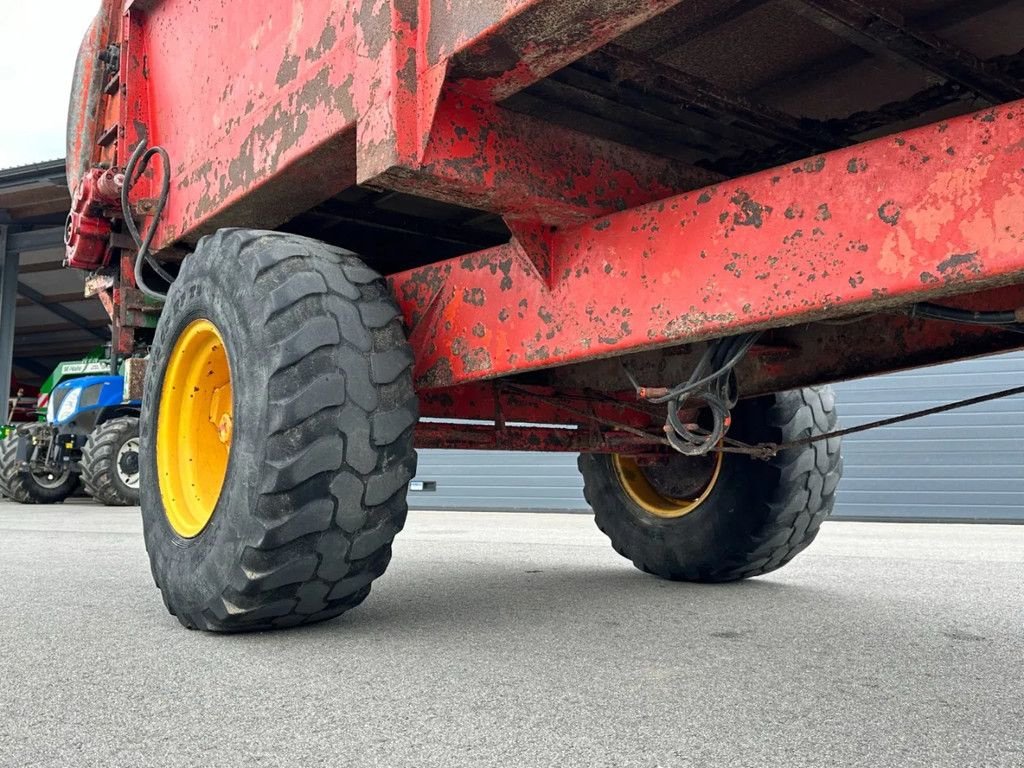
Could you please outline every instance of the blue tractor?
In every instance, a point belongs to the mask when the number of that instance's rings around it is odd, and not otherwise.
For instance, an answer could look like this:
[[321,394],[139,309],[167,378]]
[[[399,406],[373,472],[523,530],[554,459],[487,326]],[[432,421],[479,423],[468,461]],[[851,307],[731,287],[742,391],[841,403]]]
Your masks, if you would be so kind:
[[115,375],[89,375],[64,381],[53,388],[46,409],[45,421],[19,425],[8,438],[0,441],[0,494],[18,502],[32,504],[61,502],[73,493],[81,483],[87,493],[105,505],[122,506],[139,504],[139,401],[124,399],[124,377]]

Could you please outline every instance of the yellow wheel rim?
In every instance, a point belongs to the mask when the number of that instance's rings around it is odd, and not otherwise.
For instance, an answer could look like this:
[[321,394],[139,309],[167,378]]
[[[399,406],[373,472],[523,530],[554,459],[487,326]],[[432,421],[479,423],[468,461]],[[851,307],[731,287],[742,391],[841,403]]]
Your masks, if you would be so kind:
[[613,455],[612,463],[618,482],[629,498],[644,511],[656,517],[669,519],[682,517],[697,509],[708,497],[715,487],[719,478],[723,460],[723,454],[719,452],[716,456],[715,463],[709,482],[697,497],[692,499],[676,499],[665,496],[655,489],[643,472],[636,460],[627,456]]
[[233,424],[231,373],[225,347],[219,331],[209,320],[195,320],[187,326],[176,341],[165,373],[159,406],[156,434],[157,471],[160,491],[166,516],[173,530],[182,538],[193,538],[203,531],[211,519],[224,483],[229,459]]

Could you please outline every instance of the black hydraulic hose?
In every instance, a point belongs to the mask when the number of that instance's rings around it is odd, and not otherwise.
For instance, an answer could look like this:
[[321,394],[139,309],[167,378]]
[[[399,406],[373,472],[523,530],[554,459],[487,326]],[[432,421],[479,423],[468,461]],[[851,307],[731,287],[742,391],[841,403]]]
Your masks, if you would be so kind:
[[1015,325],[1020,323],[1015,311],[974,311],[947,307],[927,302],[923,302],[913,305],[910,316],[918,316],[927,318],[968,324],[987,325]]
[[[168,199],[170,183],[170,165],[168,153],[161,147],[146,149],[147,143],[146,139],[142,138],[130,157],[125,169],[125,177],[121,192],[121,205],[126,227],[138,247],[134,271],[135,281],[139,288],[146,296],[162,301],[166,298],[166,294],[149,288],[142,275],[142,264],[147,263],[168,285],[175,279],[152,256],[149,251],[161,215]],[[160,192],[144,237],[140,235],[134,221],[129,201],[129,194],[132,186],[145,171],[151,159],[158,154],[163,164],[163,173]]]
[[[627,369],[626,373],[637,390],[648,402],[667,405],[665,435],[670,445],[678,452],[690,456],[706,455],[720,443],[728,430],[730,411],[735,405],[737,395],[733,383],[732,371],[757,340],[761,333],[755,332],[716,340],[710,343],[686,381],[662,394],[651,396],[642,394],[644,390]],[[691,398],[710,412],[713,427],[706,431],[694,424],[684,424],[679,415]]]
[[973,311],[947,307],[926,302],[911,305],[910,316],[964,324],[986,326],[997,330],[1018,333],[1024,333],[1024,324],[1018,318],[1018,313],[1014,311]]
[[[721,446],[729,426],[730,411],[736,404],[737,394],[734,390],[732,371],[758,339],[761,333],[749,333],[716,340],[709,344],[686,381],[668,390],[660,389],[656,395],[640,385],[629,371],[625,371],[639,396],[651,403],[668,405],[664,432],[669,443],[677,452],[690,456],[704,455],[714,450],[731,450]],[[909,316],[949,322],[987,326],[1000,331],[1024,333],[1024,324],[1021,320],[1022,313],[1013,311],[975,311],[942,306],[928,302],[921,302],[910,306]],[[710,431],[691,423],[684,423],[680,415],[690,399],[710,412],[712,424]]]
[[[674,388],[666,395],[650,398],[650,402],[658,404],[678,399],[684,395],[694,391],[700,387],[718,379],[737,365],[760,335],[760,333],[752,333],[729,338],[711,344],[687,382]],[[712,365],[712,373],[701,376],[708,365]]]

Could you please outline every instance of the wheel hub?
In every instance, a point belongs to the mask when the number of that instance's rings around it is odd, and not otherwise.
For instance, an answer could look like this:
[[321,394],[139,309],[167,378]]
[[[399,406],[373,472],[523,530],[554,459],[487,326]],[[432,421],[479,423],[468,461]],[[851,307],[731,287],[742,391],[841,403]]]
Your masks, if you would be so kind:
[[193,321],[180,334],[169,357],[160,398],[156,435],[157,471],[165,513],[173,530],[182,538],[193,538],[203,531],[212,517],[226,478],[233,428],[233,412],[231,374],[225,346],[220,333],[211,321],[203,319]]
[[119,448],[116,460],[118,475],[121,481],[130,488],[135,489],[139,488],[139,442],[137,438],[130,438]]
[[642,465],[629,456],[616,455],[611,458],[617,480],[629,498],[647,513],[660,518],[679,518],[697,509],[708,497],[714,489],[719,478],[723,459],[723,453],[715,453],[705,457],[675,456],[653,465]]

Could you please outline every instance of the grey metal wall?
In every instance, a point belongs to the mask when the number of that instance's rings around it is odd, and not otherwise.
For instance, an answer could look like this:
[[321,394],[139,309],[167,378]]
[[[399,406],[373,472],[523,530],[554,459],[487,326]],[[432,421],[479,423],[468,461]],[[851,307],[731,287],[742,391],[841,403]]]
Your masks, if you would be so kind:
[[[844,441],[845,470],[835,513],[837,517],[876,518],[1024,520],[1024,397],[1014,397],[851,436]],[[421,451],[418,480],[436,483],[436,491],[412,491],[410,503],[415,508],[464,509],[584,510],[581,481],[575,467],[576,455],[461,451]],[[852,425],[1024,383],[1024,353],[1020,352],[844,383],[836,387],[842,426]]]
[[[838,496],[837,515],[863,517],[954,518],[1024,520],[1024,397],[1012,397],[851,436],[844,442],[844,475]],[[1024,354],[1018,352],[847,383],[837,386],[841,419],[846,426],[1024,384]]]
[[437,482],[436,491],[417,491],[414,486],[409,495],[410,505],[415,508],[446,509],[509,509],[558,511],[587,509],[582,496],[582,482],[576,468],[577,454],[446,450],[421,450],[419,454],[419,463],[416,481]]

